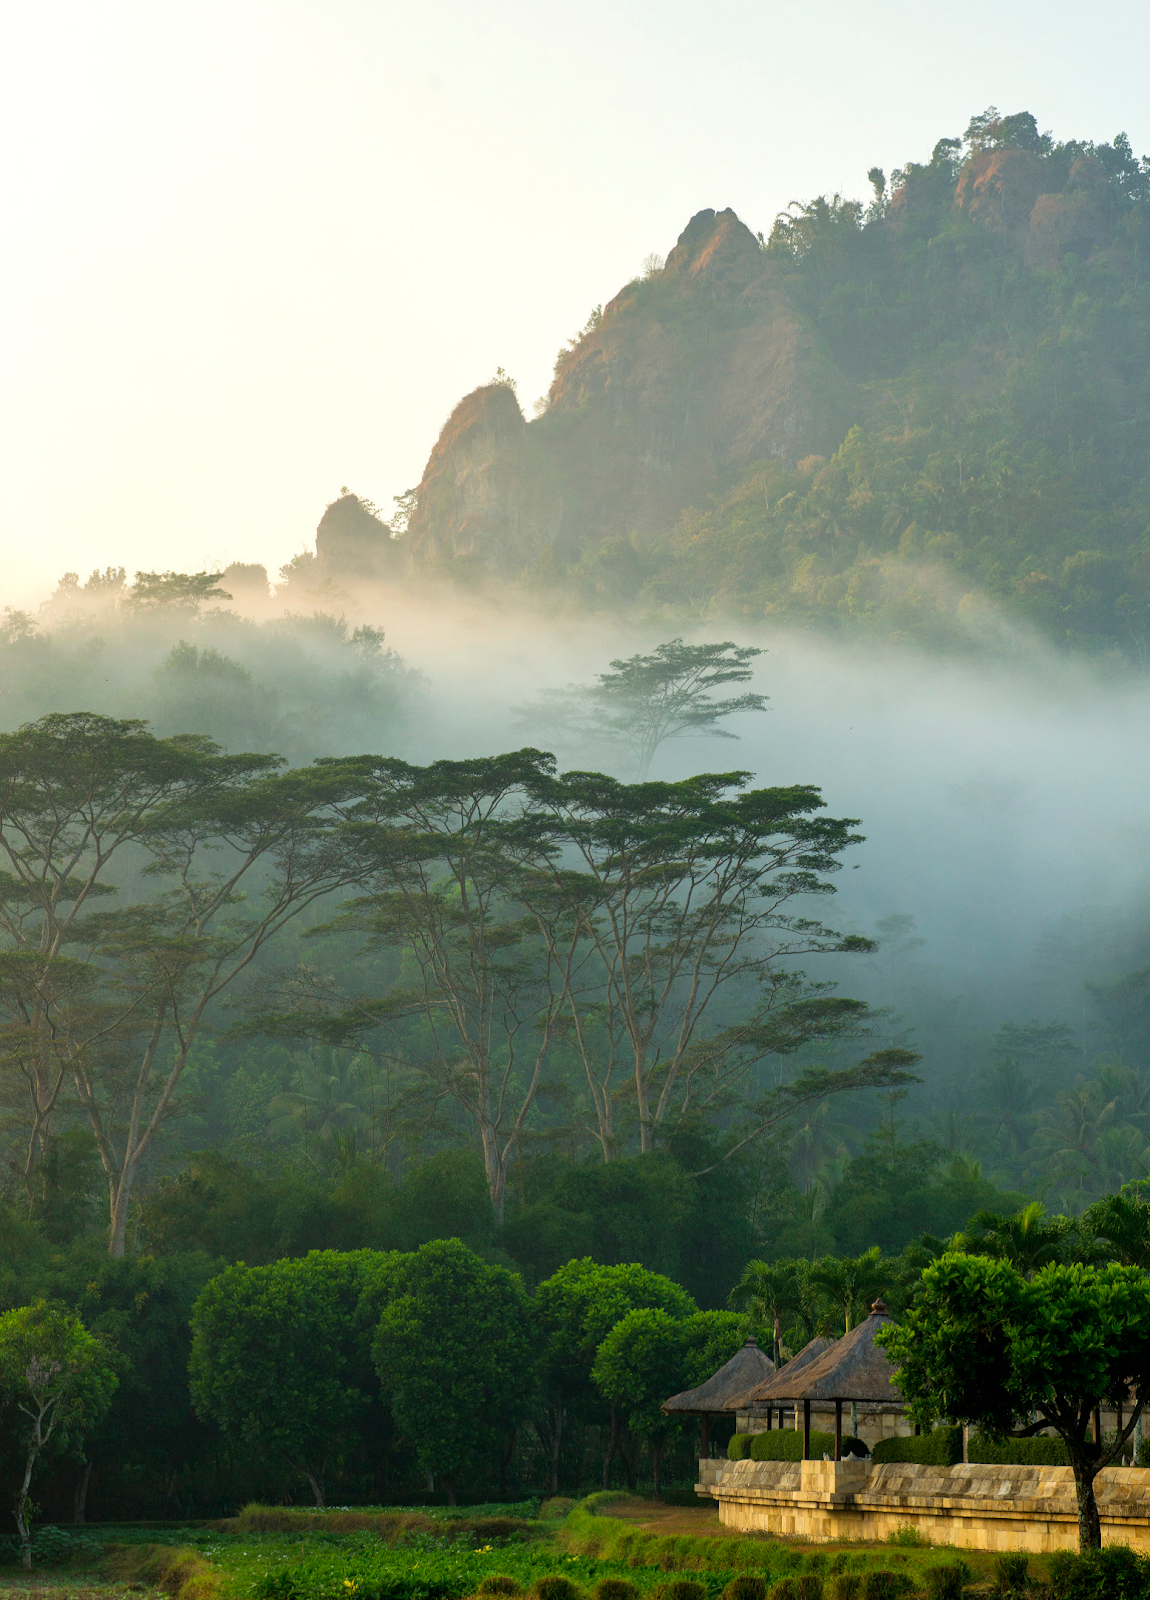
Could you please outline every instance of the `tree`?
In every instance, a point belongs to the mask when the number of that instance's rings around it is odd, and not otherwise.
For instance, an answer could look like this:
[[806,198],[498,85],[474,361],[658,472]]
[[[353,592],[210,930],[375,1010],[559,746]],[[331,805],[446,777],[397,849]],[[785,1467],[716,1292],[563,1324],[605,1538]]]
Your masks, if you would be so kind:
[[892,1266],[883,1260],[880,1248],[876,1244],[856,1258],[826,1256],[810,1264],[808,1278],[811,1288],[826,1299],[834,1309],[836,1319],[841,1316],[845,1333],[849,1333],[857,1321],[866,1316],[873,1301],[887,1291],[892,1275]]
[[24,1569],[31,1568],[30,1490],[36,1466],[44,1455],[82,1446],[84,1436],[99,1420],[111,1402],[118,1380],[114,1354],[87,1331],[75,1315],[41,1301],[0,1315],[0,1388],[8,1427],[17,1442],[23,1461],[15,1498],[14,1512]]
[[[593,1408],[596,1394],[591,1373],[600,1344],[617,1322],[634,1309],[658,1309],[681,1321],[698,1310],[690,1296],[669,1278],[635,1265],[603,1266],[588,1258],[570,1261],[537,1287],[534,1299],[534,1318],[542,1346],[540,1363],[544,1394],[544,1411],[537,1428],[550,1460],[551,1493],[558,1493],[561,1444],[568,1414]],[[617,1443],[617,1413],[603,1464],[605,1482]]]
[[545,818],[524,815],[528,790],[549,769],[551,758],[533,750],[463,762],[438,761],[423,769],[396,759],[365,759],[353,764],[362,795],[341,835],[349,874],[368,891],[347,904],[322,932],[363,935],[364,953],[388,952],[401,961],[384,993],[317,994],[313,1002],[265,1017],[262,1025],[289,1032],[308,1031],[330,1043],[368,1042],[382,1033],[387,1051],[465,1112],[478,1134],[497,1220],[502,1219],[508,1164],[535,1099],[556,1022],[578,956],[577,927],[552,923],[553,940],[540,941],[536,921],[517,900],[518,879],[545,859],[551,847]]
[[[677,782],[628,785],[596,772],[553,776],[543,767],[533,779],[532,807],[547,817],[551,839],[565,847],[562,855],[550,853],[516,887],[547,941],[553,969],[564,977],[564,1041],[577,1052],[593,1101],[600,1145],[608,1158],[616,1141],[613,1112],[619,1081],[629,1078],[641,1152],[650,1151],[660,1130],[715,1106],[729,1107],[763,1059],[858,1027],[867,1010],[861,1003],[834,997],[782,967],[803,953],[870,951],[870,940],[840,934],[800,913],[795,901],[834,892],[826,876],[838,869],[840,852],[860,841],[851,819],[820,818],[822,795],[808,787],[745,790],[749,773],[707,774]],[[730,1152],[781,1120],[778,1094],[766,1093],[759,1108],[748,1095],[749,1124]],[[721,1028],[706,1026],[728,996],[745,1006],[744,1019]],[[569,959],[572,923],[594,959],[594,982],[586,981],[586,964]],[[863,1073],[814,1095],[871,1084],[875,1073]],[[904,1052],[882,1064],[898,1073],[915,1058]]]
[[730,1292],[730,1303],[748,1308],[756,1324],[761,1327],[770,1328],[773,1345],[773,1359],[776,1366],[780,1364],[782,1327],[783,1319],[803,1308],[806,1292],[806,1263],[783,1257],[771,1264],[758,1259],[747,1264],[739,1281]]
[[[939,1417],[977,1425],[992,1436],[1029,1436],[1049,1426],[1066,1444],[1077,1492],[1080,1549],[1100,1548],[1101,1532],[1093,1485],[1098,1472],[1118,1458],[1134,1430],[1150,1388],[1150,1281],[1136,1268],[1113,1264],[1103,1268],[1053,1262],[1028,1278],[1007,1262],[950,1251],[924,1271],[921,1288],[902,1325],[891,1325],[877,1336],[897,1367],[897,1380],[917,1422],[927,1426]],[[1098,1406],[1124,1406],[1132,1392],[1134,1404],[1109,1445],[1087,1438],[1087,1426]]]
[[557,726],[594,741],[605,738],[629,750],[639,781],[645,781],[657,751],[664,742],[691,733],[731,739],[739,737],[718,724],[731,714],[765,710],[767,696],[751,692],[716,700],[713,691],[728,684],[749,682],[754,675],[748,663],[764,652],[756,647],[738,647],[732,642],[692,645],[678,638],[660,645],[650,654],[612,660],[609,672],[598,674],[595,683],[550,692],[519,711],[521,719],[548,727],[550,738]]
[[519,1277],[502,1267],[486,1264],[458,1240],[433,1240],[399,1263],[392,1297],[383,1310],[371,1348],[386,1403],[424,1470],[440,1478],[453,1505],[460,1481],[495,1453],[504,1467],[516,1429],[533,1401],[535,1357],[530,1334],[529,1304]]
[[1008,1262],[1026,1277],[1052,1262],[1064,1260],[1074,1246],[1076,1227],[1067,1217],[1047,1219],[1045,1206],[1036,1200],[1014,1215],[1008,1217],[988,1210],[979,1211],[956,1242],[968,1253],[984,1255]]
[[[187,1060],[214,1003],[298,912],[346,880],[347,862],[326,846],[330,825],[348,786],[337,763],[307,772],[279,773],[280,758],[270,755],[225,755],[208,739],[190,736],[157,740],[143,725],[82,713],[48,716],[0,739],[0,937],[6,946],[0,972],[0,1007],[26,1087],[28,1110],[27,1177],[39,1158],[67,1076],[92,1127],[109,1188],[109,1253],[124,1254],[129,1207],[140,1167],[169,1115]],[[165,886],[157,898],[101,910],[98,902],[119,892],[111,871],[123,859]]]
[[1088,1208],[1083,1214],[1080,1225],[1084,1235],[1106,1241],[1119,1262],[1145,1271],[1150,1270],[1150,1201],[1146,1198],[1143,1184],[1132,1183],[1124,1186],[1120,1192],[1106,1197]]
[[351,1450],[370,1399],[368,1362],[356,1339],[356,1315],[367,1272],[380,1260],[375,1252],[313,1251],[303,1258],[283,1260],[264,1267],[232,1266],[209,1282],[199,1296],[192,1311],[191,1396],[199,1416],[214,1421],[234,1443],[275,1455],[308,1481],[317,1506],[324,1505],[324,1482],[328,1469]]
[[597,1351],[591,1375],[598,1391],[612,1406],[621,1409],[631,1432],[646,1442],[651,1452],[655,1494],[661,1493],[661,1459],[666,1440],[681,1427],[681,1420],[667,1416],[661,1409],[662,1401],[683,1388],[687,1377],[687,1329],[683,1322],[658,1309],[645,1308],[629,1311],[604,1338]]

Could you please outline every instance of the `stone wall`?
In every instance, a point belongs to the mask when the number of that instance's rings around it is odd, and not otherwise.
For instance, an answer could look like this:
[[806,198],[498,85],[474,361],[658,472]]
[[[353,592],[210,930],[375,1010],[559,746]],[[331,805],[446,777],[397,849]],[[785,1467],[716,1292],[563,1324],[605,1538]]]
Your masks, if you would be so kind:
[[[863,1461],[735,1462],[702,1460],[696,1494],[718,1501],[720,1522],[734,1529],[818,1540],[884,1541],[900,1527],[911,1524],[930,1542],[974,1549],[1040,1552],[1078,1548],[1077,1508],[1072,1470],[1066,1467],[965,1464],[949,1467]],[[1095,1483],[1104,1543],[1124,1543],[1150,1553],[1150,1469],[1111,1468],[1101,1472]]]

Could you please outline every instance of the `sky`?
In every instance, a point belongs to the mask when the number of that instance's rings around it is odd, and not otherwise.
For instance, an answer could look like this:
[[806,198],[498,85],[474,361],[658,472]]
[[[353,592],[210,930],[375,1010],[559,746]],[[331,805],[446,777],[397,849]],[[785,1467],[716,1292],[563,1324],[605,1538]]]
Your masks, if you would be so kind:
[[501,367],[516,379],[525,411],[546,388],[557,349],[656,252],[665,254],[694,211],[730,205],[757,231],[791,200],[830,190],[863,195],[867,168],[921,159],[986,106],[1030,111],[1059,137],[1108,138],[1125,128],[1138,154],[1150,147],[1144,64],[1150,53],[1150,10],[1121,1],[1105,17],[1065,0],[1007,0],[991,12],[880,1],[784,4],[772,0],[540,1],[217,0],[9,0],[0,12],[0,200],[7,238],[0,260],[0,606],[34,604],[65,570],[216,568],[230,560],[263,561],[271,571],[311,544],[321,510],[346,485],[384,507],[415,482],[453,404]]

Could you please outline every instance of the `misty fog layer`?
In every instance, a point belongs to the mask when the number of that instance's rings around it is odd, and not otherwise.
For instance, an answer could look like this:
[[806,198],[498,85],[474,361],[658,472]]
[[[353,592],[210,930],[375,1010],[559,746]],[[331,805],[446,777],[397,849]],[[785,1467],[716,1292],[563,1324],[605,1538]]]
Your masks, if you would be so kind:
[[[1121,977],[1147,960],[1147,784],[1150,755],[1137,735],[1150,708],[1150,686],[1134,676],[1108,677],[1023,639],[1010,655],[942,658],[905,648],[714,622],[688,635],[697,640],[725,637],[763,649],[751,687],[770,696],[767,712],[731,718],[733,737],[678,738],[658,751],[653,777],[745,768],[759,785],[815,784],[823,790],[829,813],[858,818],[865,837],[836,879],[837,895],[816,910],[845,931],[876,935],[876,924],[891,917],[911,918],[875,957],[813,960],[809,973],[903,1016],[938,1088],[975,1072],[980,1041],[1005,1021],[1057,1020],[1072,1026],[1085,1064],[1102,1047],[1085,983]],[[8,729],[48,711],[84,709],[150,719],[156,733],[207,732],[229,749],[276,749],[295,765],[321,755],[372,750],[422,763],[534,745],[554,750],[562,767],[594,767],[633,777],[619,751],[606,743],[572,743],[562,731],[520,713],[542,691],[592,679],[611,659],[649,649],[672,631],[667,622],[549,612],[448,590],[405,588],[325,597],[326,612],[282,612],[270,595],[244,615],[227,606],[133,616],[95,595],[85,610],[52,601],[3,644],[0,723]]]
[[[1150,755],[1138,734],[1150,710],[1150,686],[1136,679],[1109,680],[1036,648],[1012,661],[978,662],[715,624],[691,637],[728,637],[764,648],[753,687],[771,696],[768,712],[731,719],[739,739],[681,738],[662,747],[652,776],[669,778],[707,770],[748,769],[762,785],[812,783],[822,788],[831,814],[859,817],[866,838],[837,878],[834,904],[820,909],[848,930],[874,934],[878,919],[910,915],[922,944],[891,964],[890,955],[839,962],[835,977],[874,1003],[913,1010],[916,996],[955,1005],[954,1029],[964,1034],[1035,1015],[1067,1021],[1091,1050],[1084,980],[1128,971],[1144,961],[1150,827],[1145,805]],[[542,689],[589,678],[615,657],[648,648],[669,630],[494,613],[475,606],[437,621],[401,611],[387,622],[388,641],[431,683],[424,712],[403,740],[403,753],[419,761],[546,741],[516,720],[512,710]],[[562,764],[626,769],[608,747],[574,747],[552,739]]]

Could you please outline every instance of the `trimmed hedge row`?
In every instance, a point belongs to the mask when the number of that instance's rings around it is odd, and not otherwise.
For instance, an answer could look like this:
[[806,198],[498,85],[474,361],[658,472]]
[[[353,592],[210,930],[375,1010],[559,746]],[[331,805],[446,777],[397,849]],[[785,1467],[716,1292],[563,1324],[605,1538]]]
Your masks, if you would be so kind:
[[871,1456],[876,1463],[899,1462],[947,1466],[961,1462],[963,1451],[961,1426],[943,1426],[921,1436],[898,1436],[881,1440],[872,1447]]
[[[734,1434],[728,1446],[728,1459],[734,1461],[744,1459],[759,1461],[800,1461],[803,1453],[803,1434],[790,1428],[749,1434]],[[825,1456],[834,1457],[834,1435],[827,1432],[812,1430],[810,1436],[810,1455],[812,1460],[821,1460]],[[848,1448],[858,1442],[845,1434],[842,1440],[844,1454],[848,1453]]]
[[1016,1465],[1069,1465],[1069,1458],[1064,1443],[1057,1437],[1039,1436],[1023,1439],[1008,1439],[995,1442],[977,1433],[970,1438],[967,1458],[973,1463]]

